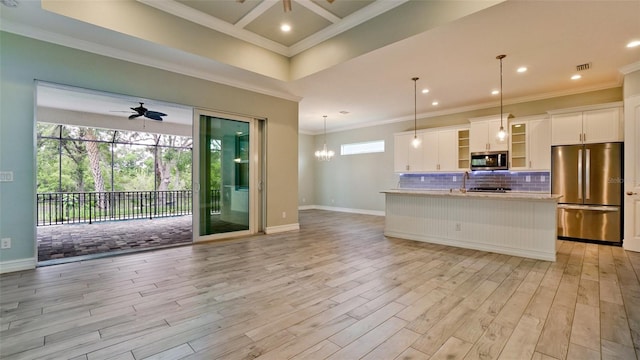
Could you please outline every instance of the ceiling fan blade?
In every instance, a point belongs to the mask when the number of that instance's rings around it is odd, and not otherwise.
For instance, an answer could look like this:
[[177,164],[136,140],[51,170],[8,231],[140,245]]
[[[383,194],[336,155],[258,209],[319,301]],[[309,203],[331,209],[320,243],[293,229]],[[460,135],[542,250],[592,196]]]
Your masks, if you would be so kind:
[[133,114],[129,116],[128,119],[133,119],[138,117],[142,115],[139,114]]
[[236,0],[236,2],[240,3],[244,3],[245,0]]
[[168,116],[165,114],[160,112],[152,111],[148,111],[143,115],[146,117],[154,120],[163,121],[162,116]]
[[328,3],[332,4],[334,1],[335,0],[327,0]]
[[291,0],[283,0],[284,12],[290,12],[292,9]]

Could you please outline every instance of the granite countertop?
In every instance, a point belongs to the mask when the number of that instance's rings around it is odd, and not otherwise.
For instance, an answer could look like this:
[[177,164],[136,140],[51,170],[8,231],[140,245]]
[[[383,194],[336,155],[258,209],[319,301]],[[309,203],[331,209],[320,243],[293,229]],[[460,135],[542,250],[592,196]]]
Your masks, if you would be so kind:
[[552,194],[544,192],[524,192],[508,191],[503,193],[485,192],[463,192],[456,188],[457,189],[444,190],[440,189],[436,190],[422,189],[393,189],[382,191],[382,193],[389,194],[433,196],[446,196],[457,197],[480,198],[500,199],[511,200],[522,200],[545,201],[554,201],[556,202],[563,196],[558,194]]

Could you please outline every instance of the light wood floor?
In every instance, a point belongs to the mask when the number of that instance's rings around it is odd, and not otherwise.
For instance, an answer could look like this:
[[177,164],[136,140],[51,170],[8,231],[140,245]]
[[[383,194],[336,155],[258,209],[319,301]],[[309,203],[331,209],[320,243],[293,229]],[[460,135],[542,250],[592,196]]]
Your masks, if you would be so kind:
[[383,217],[310,210],[301,212],[301,231],[297,231],[54,266],[0,276],[0,358],[5,359],[338,359],[635,359],[640,350],[640,255],[615,247],[560,241],[557,263],[548,262],[383,237]]

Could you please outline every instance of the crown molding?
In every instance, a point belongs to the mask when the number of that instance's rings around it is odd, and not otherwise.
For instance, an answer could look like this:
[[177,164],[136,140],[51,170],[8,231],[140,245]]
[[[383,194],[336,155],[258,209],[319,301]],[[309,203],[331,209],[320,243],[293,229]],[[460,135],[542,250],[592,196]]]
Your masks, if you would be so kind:
[[[594,91],[610,89],[621,86],[621,83],[617,82],[604,84],[597,86],[566,91],[553,92],[530,96],[515,98],[503,101],[503,105],[510,105],[559,97],[580,94]],[[486,109],[500,106],[498,102],[488,102],[479,104],[452,108],[443,110],[423,113],[417,115],[418,120],[428,119],[435,117]],[[335,128],[326,131],[328,133],[335,133],[345,131],[385,125],[409,121],[413,121],[415,115],[404,116],[380,121],[368,122],[365,124],[358,124]],[[305,131],[305,134],[312,135],[319,135],[324,133],[321,131],[312,131],[299,129],[299,132]]]
[[633,72],[640,71],[640,61],[621,67],[619,70],[621,74],[626,75],[627,75]]
[[132,53],[108,46],[86,41],[34,27],[15,23],[4,19],[0,24],[0,30],[42,41],[76,49],[116,59],[130,62],[163,70],[193,77],[266,95],[297,102],[301,101],[302,97],[286,93],[258,87],[253,85],[208,72],[200,71],[189,68],[186,64],[160,60],[154,57]]

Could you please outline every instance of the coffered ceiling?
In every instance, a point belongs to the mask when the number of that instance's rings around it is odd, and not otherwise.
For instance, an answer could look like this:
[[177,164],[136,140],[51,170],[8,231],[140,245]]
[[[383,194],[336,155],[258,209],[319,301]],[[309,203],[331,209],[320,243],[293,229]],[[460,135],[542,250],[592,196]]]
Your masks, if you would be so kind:
[[[327,129],[331,131],[413,119],[414,101],[412,76],[419,77],[418,90],[429,89],[428,93],[418,93],[417,110],[419,118],[497,106],[500,98],[490,93],[499,87],[497,55],[504,54],[504,104],[548,98],[622,86],[621,69],[640,69],[640,47],[625,47],[631,40],[640,40],[640,0],[579,1],[477,0],[333,0],[292,0],[292,11],[285,12],[281,0],[98,0],[18,0],[17,8],[0,6],[0,29],[30,37],[284,98],[299,101],[299,123],[301,132],[318,133],[322,131],[323,115],[327,115]],[[571,80],[579,64],[589,64],[591,69],[581,71],[581,80]],[[283,21],[289,21],[293,29],[286,35],[278,29]],[[525,65],[529,70],[519,74],[516,69]]]
[[[196,23],[249,42],[285,56],[293,56],[319,43],[396,7],[408,0],[385,1],[365,0],[289,0],[290,10],[285,6],[287,0],[219,0],[213,1],[191,0],[139,0],[144,4]],[[281,26],[286,24],[292,29],[287,32],[282,31]]]

